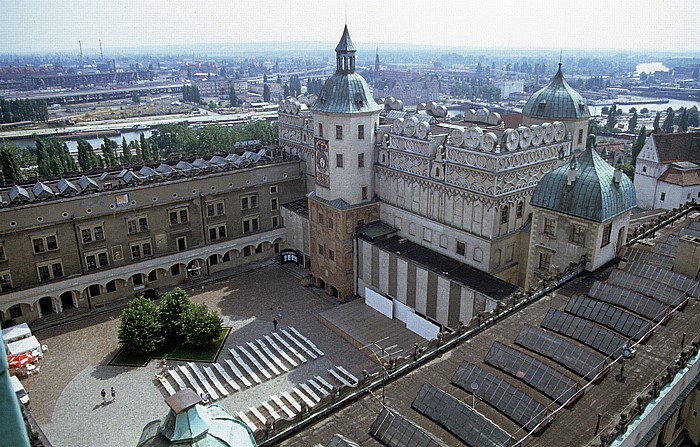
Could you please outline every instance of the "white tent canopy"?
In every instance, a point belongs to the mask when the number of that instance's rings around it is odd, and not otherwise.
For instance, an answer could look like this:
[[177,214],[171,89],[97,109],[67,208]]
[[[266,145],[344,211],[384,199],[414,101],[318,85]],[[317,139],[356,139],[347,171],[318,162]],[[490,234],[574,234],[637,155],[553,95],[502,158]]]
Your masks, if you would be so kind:
[[21,324],[3,329],[2,330],[2,336],[3,340],[6,344],[29,337],[32,335],[31,331],[26,322]]
[[41,346],[39,342],[36,337],[33,336],[26,338],[7,344],[8,355],[16,355],[36,350],[41,352]]

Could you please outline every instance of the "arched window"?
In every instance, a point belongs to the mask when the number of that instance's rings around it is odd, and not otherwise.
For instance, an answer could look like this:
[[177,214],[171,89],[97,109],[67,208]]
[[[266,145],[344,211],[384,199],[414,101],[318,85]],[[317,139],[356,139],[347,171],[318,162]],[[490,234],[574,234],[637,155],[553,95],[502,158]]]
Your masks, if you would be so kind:
[[508,223],[509,219],[509,207],[508,205],[504,205],[501,210],[501,223],[504,224]]

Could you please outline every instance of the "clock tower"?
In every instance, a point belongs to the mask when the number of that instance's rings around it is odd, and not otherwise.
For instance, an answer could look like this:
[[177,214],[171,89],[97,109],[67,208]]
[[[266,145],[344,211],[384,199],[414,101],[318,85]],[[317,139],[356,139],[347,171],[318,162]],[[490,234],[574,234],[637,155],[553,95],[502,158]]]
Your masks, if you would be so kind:
[[355,72],[355,57],[356,49],[345,26],[342,37],[336,48],[336,73],[326,81],[318,99],[311,108],[314,128],[315,188],[309,197],[311,271],[317,285],[342,301],[344,297],[355,293],[354,278],[354,254],[353,245],[356,226],[379,220],[379,204],[374,195],[375,127],[378,123],[381,108],[373,99],[371,90],[364,79]]

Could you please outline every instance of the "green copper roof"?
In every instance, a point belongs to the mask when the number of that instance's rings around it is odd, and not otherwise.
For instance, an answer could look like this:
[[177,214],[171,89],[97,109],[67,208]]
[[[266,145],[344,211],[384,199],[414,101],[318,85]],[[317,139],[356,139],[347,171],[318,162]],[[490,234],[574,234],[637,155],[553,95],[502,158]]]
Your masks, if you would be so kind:
[[353,52],[357,50],[353,43],[350,37],[347,25],[345,25],[344,29],[343,34],[338,44],[335,49],[336,52]]
[[[532,205],[598,222],[603,222],[632,209],[636,205],[635,192],[632,181],[622,172],[618,183],[614,181],[615,169],[603,160],[597,153],[594,148],[587,148],[584,152],[567,164],[556,169],[544,176],[536,188],[531,201]],[[569,173],[572,169],[576,171],[575,179],[570,186],[568,183]]]
[[587,106],[579,93],[570,86],[563,76],[561,68],[561,64],[559,64],[559,68],[556,74],[544,88],[532,95],[524,107],[522,113],[527,115],[555,120],[556,119],[570,119],[587,118],[591,116]]

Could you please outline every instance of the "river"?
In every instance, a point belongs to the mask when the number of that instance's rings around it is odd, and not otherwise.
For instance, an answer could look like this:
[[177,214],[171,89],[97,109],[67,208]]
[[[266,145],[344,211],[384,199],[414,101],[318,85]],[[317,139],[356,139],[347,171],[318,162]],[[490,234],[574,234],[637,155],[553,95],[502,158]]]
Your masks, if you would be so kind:
[[[132,131],[127,131],[123,132],[119,135],[108,136],[110,140],[114,141],[120,146],[122,142],[122,137],[124,137],[129,144],[132,141],[140,139],[140,134],[143,133],[145,137],[150,137],[153,131],[146,129],[148,130]],[[20,139],[12,140],[11,142],[18,145],[19,147],[24,148],[31,146],[35,144],[35,139],[29,138],[25,139]],[[102,137],[98,138],[84,138],[96,149],[104,142]],[[65,140],[70,152],[77,152],[77,140]],[[45,139],[49,137],[41,137]]]

